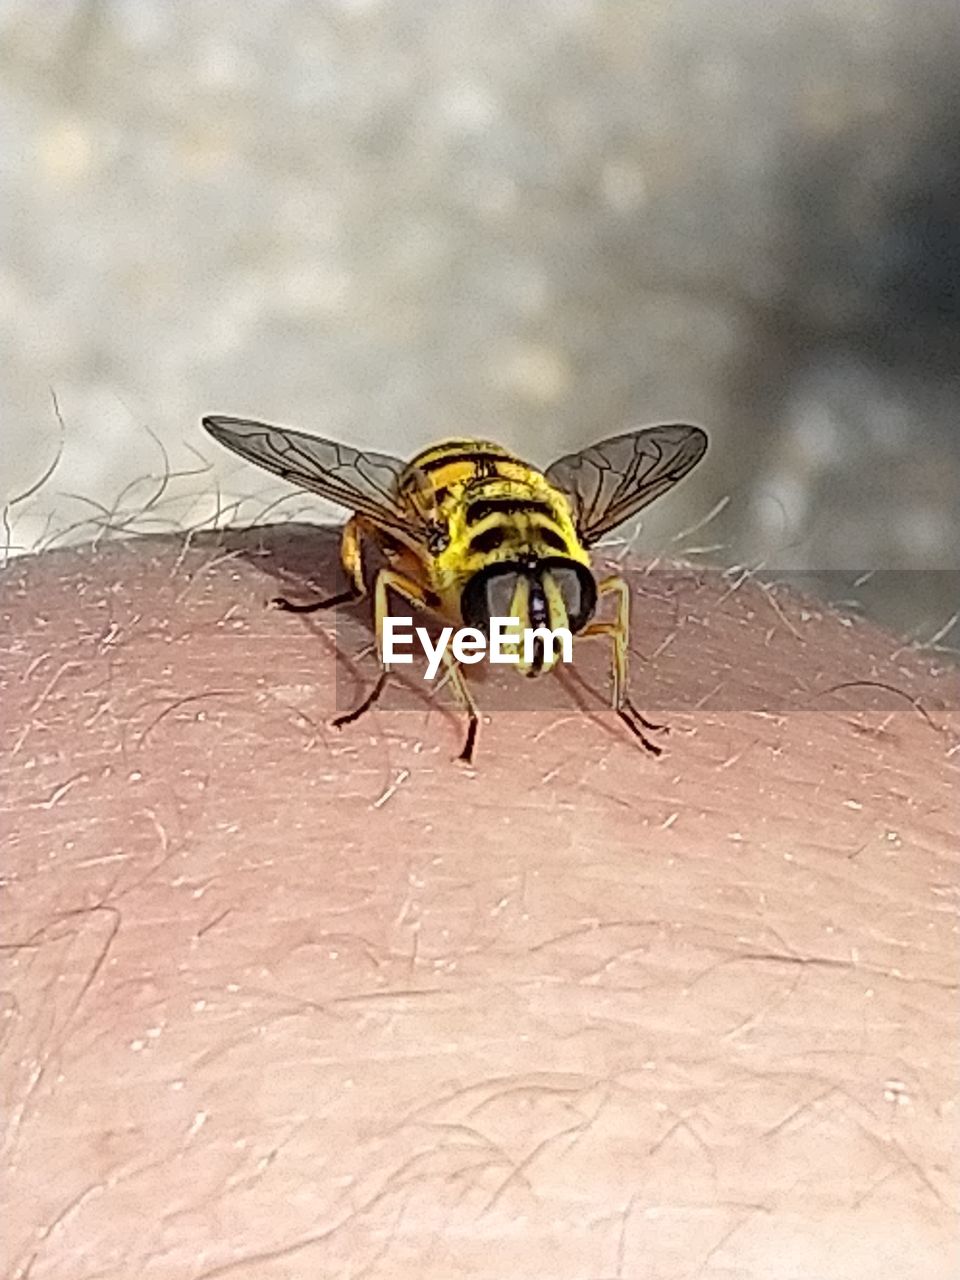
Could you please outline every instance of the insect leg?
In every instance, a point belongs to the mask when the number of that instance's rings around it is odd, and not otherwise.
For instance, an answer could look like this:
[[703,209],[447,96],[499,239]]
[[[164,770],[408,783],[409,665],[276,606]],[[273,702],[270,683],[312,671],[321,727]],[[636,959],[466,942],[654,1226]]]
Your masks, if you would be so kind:
[[354,602],[361,598],[352,588],[333,596],[317,601],[305,603],[295,602],[283,597],[276,597],[271,600],[271,604],[280,611],[307,614],[331,608],[341,604]]
[[371,708],[384,690],[390,671],[388,664],[383,661],[383,621],[387,613],[387,591],[391,588],[416,608],[426,608],[426,597],[420,586],[404,575],[388,568],[382,568],[376,577],[374,589],[374,629],[376,633],[376,656],[380,661],[380,673],[372,690],[358,707],[331,722],[337,727],[351,723]]
[[[390,672],[388,664],[384,663],[382,655],[382,640],[383,620],[387,614],[388,590],[392,589],[416,608],[423,609],[427,607],[427,595],[419,585],[404,575],[385,567],[377,573],[374,590],[374,616],[377,652],[381,667],[380,673],[372,691],[356,708],[335,718],[331,723],[337,728],[358,719],[379,699],[387,682]],[[344,538],[346,542],[346,528]],[[346,563],[346,551],[344,557]]]
[[[394,569],[384,568],[378,572],[374,589],[374,619],[378,654],[381,664],[381,673],[372,691],[357,708],[335,719],[332,723],[337,726],[354,721],[375,703],[381,694],[390,673],[390,666],[383,661],[382,652],[383,621],[387,614],[388,591],[392,590],[417,610],[428,610],[436,601],[426,589],[412,579]],[[479,725],[479,714],[460,667],[449,651],[443,650],[442,660],[447,670],[456,697],[468,718],[467,733],[464,746],[458,758],[469,765],[472,761]]]
[[476,704],[467,684],[465,677],[459,665],[447,648],[441,656],[456,697],[468,719],[466,740],[458,759],[469,765],[473,763],[473,757],[479,726],[479,714]]
[[353,516],[344,527],[341,536],[340,556],[344,567],[350,579],[350,585],[346,591],[318,601],[303,603],[291,601],[284,597],[276,597],[271,602],[274,607],[284,611],[300,613],[311,613],[358,600],[366,596],[366,588],[363,580],[361,543],[362,535],[359,521]]
[[349,712],[336,717],[331,723],[334,727],[341,727],[358,719],[378,700],[382,693],[387,681],[389,673],[387,669],[383,668],[380,673],[372,691],[363,700],[359,705]]
[[642,715],[629,699],[628,684],[628,653],[630,610],[630,588],[620,576],[614,575],[598,583],[598,597],[607,594],[617,594],[617,615],[614,621],[598,621],[589,624],[580,634],[584,636],[610,636],[612,641],[613,706],[618,716],[651,754],[660,755],[662,749],[650,740],[642,730],[666,731],[667,726],[656,724]]
[[374,591],[374,617],[378,654],[383,665],[382,652],[382,643],[383,621],[387,615],[388,591],[392,590],[416,609],[423,610],[429,608],[430,598],[426,589],[405,574],[390,568],[382,568],[377,574]]

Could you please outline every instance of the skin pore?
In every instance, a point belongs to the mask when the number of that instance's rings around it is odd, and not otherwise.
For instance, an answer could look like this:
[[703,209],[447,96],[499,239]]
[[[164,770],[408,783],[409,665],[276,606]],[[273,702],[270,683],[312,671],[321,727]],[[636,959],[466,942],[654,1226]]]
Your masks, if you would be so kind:
[[2,1275],[39,1280],[495,1277],[499,1280],[720,1277],[724,1280],[939,1280],[956,1274],[958,673],[878,630],[780,592],[687,566],[627,567],[634,593],[632,694],[641,710],[671,725],[659,760],[632,743],[605,704],[609,655],[600,639],[575,645],[574,671],[527,682],[507,670],[471,684],[484,714],[474,771],[453,764],[463,728],[455,707],[404,671],[369,715],[338,732],[326,724],[375,678],[365,605],[334,615],[290,616],[263,607],[279,591],[336,589],[334,533],[297,526],[51,552],[11,562],[2,579],[5,810],[2,1073],[6,1204]]

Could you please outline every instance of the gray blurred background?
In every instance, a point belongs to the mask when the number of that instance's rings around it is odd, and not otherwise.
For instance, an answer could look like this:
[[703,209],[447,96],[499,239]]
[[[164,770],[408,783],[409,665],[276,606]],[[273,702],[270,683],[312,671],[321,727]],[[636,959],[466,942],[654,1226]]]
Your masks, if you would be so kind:
[[[58,467],[39,489],[6,509],[13,551],[102,537],[103,527],[151,532],[221,518],[250,523],[287,489],[222,452],[198,430],[203,412],[244,413],[402,455],[449,432],[491,435],[538,462],[643,421],[694,420],[711,429],[711,456],[677,493],[649,512],[637,548],[812,575],[804,579],[921,641],[960,648],[954,614],[960,603],[960,20],[956,0],[538,0],[188,0],[0,0],[0,409],[6,501],[25,495],[58,454],[55,391],[66,433]],[[267,519],[334,517],[333,509],[297,495],[268,510]]]

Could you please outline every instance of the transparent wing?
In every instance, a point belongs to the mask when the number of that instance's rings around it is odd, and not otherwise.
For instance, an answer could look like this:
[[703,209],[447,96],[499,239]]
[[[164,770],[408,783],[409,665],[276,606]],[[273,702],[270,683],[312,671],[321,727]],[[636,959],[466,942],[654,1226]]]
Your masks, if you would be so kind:
[[245,419],[222,416],[206,416],[201,424],[219,442],[244,458],[302,488],[318,494],[381,525],[410,536],[421,532],[419,518],[399,501],[399,479],[407,464],[391,456],[365,451],[287,428]]
[[571,504],[578,534],[587,547],[638,512],[672,487],[699,462],[707,449],[707,435],[700,427],[682,424],[670,424],[644,428],[611,438],[580,452],[564,456],[552,464],[545,472],[547,480],[566,495]]

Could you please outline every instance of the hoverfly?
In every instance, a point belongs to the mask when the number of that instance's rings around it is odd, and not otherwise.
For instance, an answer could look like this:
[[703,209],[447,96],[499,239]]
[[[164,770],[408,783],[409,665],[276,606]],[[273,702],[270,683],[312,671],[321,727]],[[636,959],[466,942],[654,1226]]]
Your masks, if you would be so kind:
[[[382,657],[383,619],[387,616],[389,592],[452,623],[487,630],[492,617],[519,618],[522,627],[568,628],[573,634],[611,638],[613,710],[646,749],[657,756],[661,750],[643,731],[660,729],[634,707],[627,692],[630,588],[621,576],[593,577],[589,551],[600,539],[671,488],[701,460],[707,447],[707,434],[697,426],[678,424],[652,426],[622,434],[561,458],[542,472],[492,441],[454,438],[427,448],[409,462],[253,420],[209,415],[202,424],[220,443],[246,459],[352,511],[341,535],[341,559],[350,584],[345,592],[309,604],[278,598],[274,604],[289,611],[307,613],[366,597],[363,544],[377,545],[383,558],[372,585],[380,673],[374,687],[356,708],[332,721],[339,726],[360,718],[380,697],[390,672]],[[447,649],[443,657],[455,695],[468,720],[461,761],[472,762],[480,715],[461,668]],[[554,654],[540,644],[518,669],[531,677],[553,665]],[[616,615],[607,621],[594,619],[599,600],[608,595],[615,599]]]

